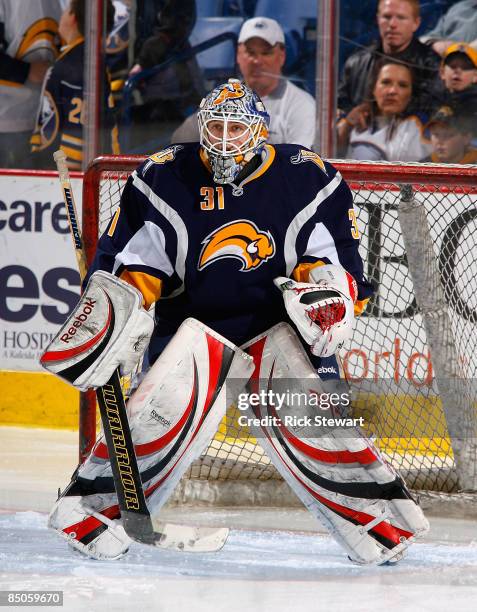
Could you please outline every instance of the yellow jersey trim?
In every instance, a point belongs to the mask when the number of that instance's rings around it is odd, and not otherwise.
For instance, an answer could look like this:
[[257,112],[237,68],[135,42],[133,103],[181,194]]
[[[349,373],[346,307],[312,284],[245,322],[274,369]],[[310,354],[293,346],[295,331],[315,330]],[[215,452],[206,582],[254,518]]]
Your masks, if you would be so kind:
[[362,314],[362,313],[365,309],[370,299],[371,298],[366,298],[368,299],[361,300],[357,300],[354,306],[354,312],[355,316],[358,316]]
[[243,187],[248,183],[258,178],[264,174],[268,170],[272,164],[275,158],[276,154],[274,147],[266,143],[265,148],[266,155],[260,166],[250,175],[243,180],[239,185],[239,187]]
[[323,266],[326,264],[322,261],[318,261],[313,263],[302,263],[295,267],[292,273],[293,278],[298,282],[309,282],[309,276],[311,270],[317,267]]
[[[265,158],[261,163],[259,167],[250,175],[245,178],[237,187],[242,187],[248,183],[258,178],[264,174],[269,168],[273,162],[275,158],[276,154],[274,147],[272,145],[266,144],[265,149],[266,154]],[[200,158],[202,162],[209,172],[211,172],[211,166],[206,153],[202,147],[199,152]]]
[[137,288],[142,294],[144,299],[143,306],[147,309],[161,297],[162,287],[162,280],[143,272],[140,272],[124,270],[120,275],[120,279]]
[[63,152],[64,151],[68,158],[72,159],[73,160],[81,162],[83,158],[83,154],[82,151],[79,151],[66,146],[62,144],[61,143],[60,148]]
[[84,42],[84,40],[85,40],[83,36],[81,36],[78,38],[69,45],[66,45],[68,46],[62,48],[61,52],[58,58],[57,57],[58,60],[62,58],[70,51],[75,47]]
[[21,84],[16,82],[5,80],[0,79],[0,85],[9,87],[18,88],[24,86]]

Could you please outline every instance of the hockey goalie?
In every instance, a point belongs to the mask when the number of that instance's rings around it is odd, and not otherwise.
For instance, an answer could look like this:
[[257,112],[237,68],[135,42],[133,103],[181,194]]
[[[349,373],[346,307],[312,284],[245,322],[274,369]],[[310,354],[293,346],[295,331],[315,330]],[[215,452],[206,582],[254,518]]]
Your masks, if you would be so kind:
[[[265,397],[288,390],[306,397],[322,397],[333,385],[342,384],[336,354],[351,334],[355,315],[361,312],[374,289],[363,276],[363,266],[358,250],[359,236],[350,190],[338,172],[315,153],[298,145],[268,145],[269,116],[259,97],[241,81],[231,79],[204,97],[198,115],[201,142],[173,145],[153,155],[128,178],[118,210],[100,241],[81,300],[41,359],[44,366],[80,389],[103,388],[117,368],[128,374],[147,348],[148,372],[128,402],[129,426],[148,510],[155,517],[186,469],[210,442],[227,407],[242,392],[266,391]],[[353,562],[379,564],[400,559],[412,541],[427,531],[428,523],[401,479],[358,427],[342,428],[331,419],[315,421],[317,407],[285,405],[281,414],[271,401],[248,409],[265,452],[306,507],[325,524]],[[125,554],[131,541],[117,502],[108,448],[101,437],[51,511],[50,524],[78,550],[95,558],[115,558]],[[304,430],[295,424],[306,417],[312,425]]]

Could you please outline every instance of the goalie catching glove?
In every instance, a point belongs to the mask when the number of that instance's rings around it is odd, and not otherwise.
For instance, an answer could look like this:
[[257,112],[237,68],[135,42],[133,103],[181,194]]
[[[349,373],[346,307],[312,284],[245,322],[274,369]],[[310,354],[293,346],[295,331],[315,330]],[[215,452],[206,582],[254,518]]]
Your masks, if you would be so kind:
[[81,390],[99,387],[106,384],[115,370],[120,366],[122,374],[129,374],[133,371],[146,349],[154,327],[153,317],[142,307],[143,296],[138,290],[109,273],[97,270],[92,276],[76,308],[46,350],[40,360],[43,367]]
[[314,355],[322,357],[328,357],[336,353],[351,336],[353,328],[354,316],[354,306],[357,296],[357,285],[353,277],[340,266],[330,264],[318,267],[310,271],[310,283],[297,282],[285,277],[279,277],[274,280],[276,286],[282,290],[286,309],[288,314]]

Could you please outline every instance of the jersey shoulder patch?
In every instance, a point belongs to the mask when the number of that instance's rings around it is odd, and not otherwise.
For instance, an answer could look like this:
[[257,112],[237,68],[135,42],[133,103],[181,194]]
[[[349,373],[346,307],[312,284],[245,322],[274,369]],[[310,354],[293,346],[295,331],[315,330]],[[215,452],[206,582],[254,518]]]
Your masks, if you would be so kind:
[[298,152],[290,156],[290,162],[295,165],[310,162],[316,165],[328,176],[328,172],[324,162],[318,154],[310,150],[303,148],[299,148]]
[[166,164],[175,160],[178,152],[185,147],[182,145],[172,145],[152,155],[145,161],[141,170],[141,174],[144,176],[151,167],[155,165],[162,165]]

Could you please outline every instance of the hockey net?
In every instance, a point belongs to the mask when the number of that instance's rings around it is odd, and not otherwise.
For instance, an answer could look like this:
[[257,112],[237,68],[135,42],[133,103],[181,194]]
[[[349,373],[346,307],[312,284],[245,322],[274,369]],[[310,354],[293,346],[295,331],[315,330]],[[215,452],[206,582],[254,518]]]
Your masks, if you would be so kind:
[[[476,417],[477,396],[475,382],[477,370],[477,264],[474,257],[477,231],[477,167],[424,164],[402,164],[335,161],[335,165],[351,187],[361,240],[360,247],[366,274],[378,290],[358,320],[353,338],[341,355],[342,365],[353,391],[353,416],[364,416],[368,431],[386,458],[404,477],[411,488],[444,494],[477,490]],[[228,412],[207,451],[189,470],[186,488],[193,497],[201,498],[197,483],[206,483],[209,491],[205,496],[226,504],[229,498],[237,499],[237,482],[247,485],[253,502],[259,500],[262,494],[274,499],[283,494],[279,476],[259,445],[237,421],[237,412],[232,408]],[[96,159],[85,174],[83,197],[83,229],[88,258],[92,257],[98,236],[104,231],[118,204],[126,179],[144,158],[137,156],[111,156]],[[94,395],[83,394],[79,435],[83,454],[91,447],[96,433],[96,410]],[[227,492],[221,497],[219,489]]]

